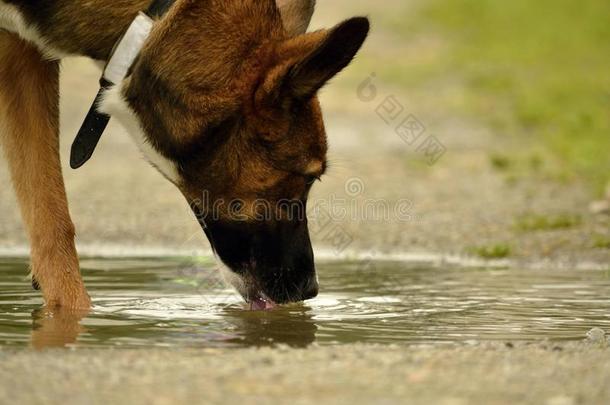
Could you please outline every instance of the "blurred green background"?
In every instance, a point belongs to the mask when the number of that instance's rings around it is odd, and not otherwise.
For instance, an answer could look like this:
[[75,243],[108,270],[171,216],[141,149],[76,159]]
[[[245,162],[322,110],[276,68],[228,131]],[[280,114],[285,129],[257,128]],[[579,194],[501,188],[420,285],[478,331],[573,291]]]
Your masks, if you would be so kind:
[[393,1],[380,2],[368,1],[350,2],[339,1],[333,6],[338,10],[350,8],[371,15],[376,41],[345,74],[352,79],[342,82],[348,90],[373,71],[389,86],[402,89],[406,98],[415,95],[430,98],[422,92],[433,91],[435,108],[439,114],[452,115],[484,125],[497,135],[528,144],[520,152],[521,156],[503,156],[496,153],[490,157],[493,163],[503,167],[514,165],[514,161],[522,158],[536,167],[542,160],[551,162],[547,174],[566,180],[582,179],[590,186],[593,193],[599,196],[610,179],[610,0],[510,0],[449,0]]

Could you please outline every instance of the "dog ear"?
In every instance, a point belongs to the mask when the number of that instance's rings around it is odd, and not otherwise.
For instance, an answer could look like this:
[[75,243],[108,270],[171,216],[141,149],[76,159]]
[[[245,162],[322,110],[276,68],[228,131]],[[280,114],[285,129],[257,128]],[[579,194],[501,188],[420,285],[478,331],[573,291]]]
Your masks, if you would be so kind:
[[349,64],[363,44],[368,34],[370,28],[368,18],[358,17],[347,20],[330,30],[322,30],[289,39],[279,48],[279,57],[280,63],[269,71],[255,98],[261,102],[268,104],[297,99],[305,100],[314,96],[319,89]]
[[292,37],[303,34],[306,32],[311,20],[315,7],[316,0],[276,0],[276,3],[280,11],[285,29],[289,36]]

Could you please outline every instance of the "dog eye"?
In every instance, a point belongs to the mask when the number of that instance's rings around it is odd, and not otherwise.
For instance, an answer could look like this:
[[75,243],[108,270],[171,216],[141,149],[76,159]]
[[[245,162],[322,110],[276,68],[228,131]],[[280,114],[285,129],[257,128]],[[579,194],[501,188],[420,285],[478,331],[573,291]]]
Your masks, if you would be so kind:
[[311,185],[317,181],[321,181],[321,176],[307,175],[306,177],[305,175],[307,185]]

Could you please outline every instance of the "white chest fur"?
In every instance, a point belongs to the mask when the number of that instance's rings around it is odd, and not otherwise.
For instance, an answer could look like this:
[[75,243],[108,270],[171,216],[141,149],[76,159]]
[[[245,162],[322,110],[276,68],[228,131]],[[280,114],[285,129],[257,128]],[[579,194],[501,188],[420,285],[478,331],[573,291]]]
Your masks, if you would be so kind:
[[138,118],[121,95],[120,85],[115,85],[105,92],[103,100],[98,107],[99,111],[106,113],[117,119],[125,129],[140,149],[147,160],[165,177],[174,184],[178,184],[180,177],[175,163],[164,157],[149,143]]
[[55,60],[65,57],[67,54],[49,45],[47,41],[42,37],[36,27],[27,23],[25,19],[16,6],[8,4],[0,0],[0,28],[15,33],[25,40],[35,45],[40,51],[46,59]]

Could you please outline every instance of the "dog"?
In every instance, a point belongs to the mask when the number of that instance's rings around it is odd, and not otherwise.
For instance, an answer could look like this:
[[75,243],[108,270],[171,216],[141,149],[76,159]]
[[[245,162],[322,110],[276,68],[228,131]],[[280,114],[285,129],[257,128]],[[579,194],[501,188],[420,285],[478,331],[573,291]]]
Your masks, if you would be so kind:
[[[214,251],[226,268],[226,277],[255,309],[314,298],[319,289],[305,210],[309,190],[326,170],[327,140],[317,91],[351,62],[369,34],[369,20],[361,16],[344,21],[333,28],[306,33],[315,7],[315,0],[177,0],[169,3],[165,14],[155,17],[149,34],[123,79],[103,89],[97,110],[120,121],[151,164],[181,192],[194,211]],[[0,0],[0,137],[31,246],[32,282],[41,288],[46,306],[87,309],[92,303],[82,280],[75,243],[75,229],[70,217],[59,156],[59,115],[58,106],[59,60],[68,55],[82,55],[103,63],[111,57],[115,45],[151,0],[91,0],[84,2],[68,0]]]

